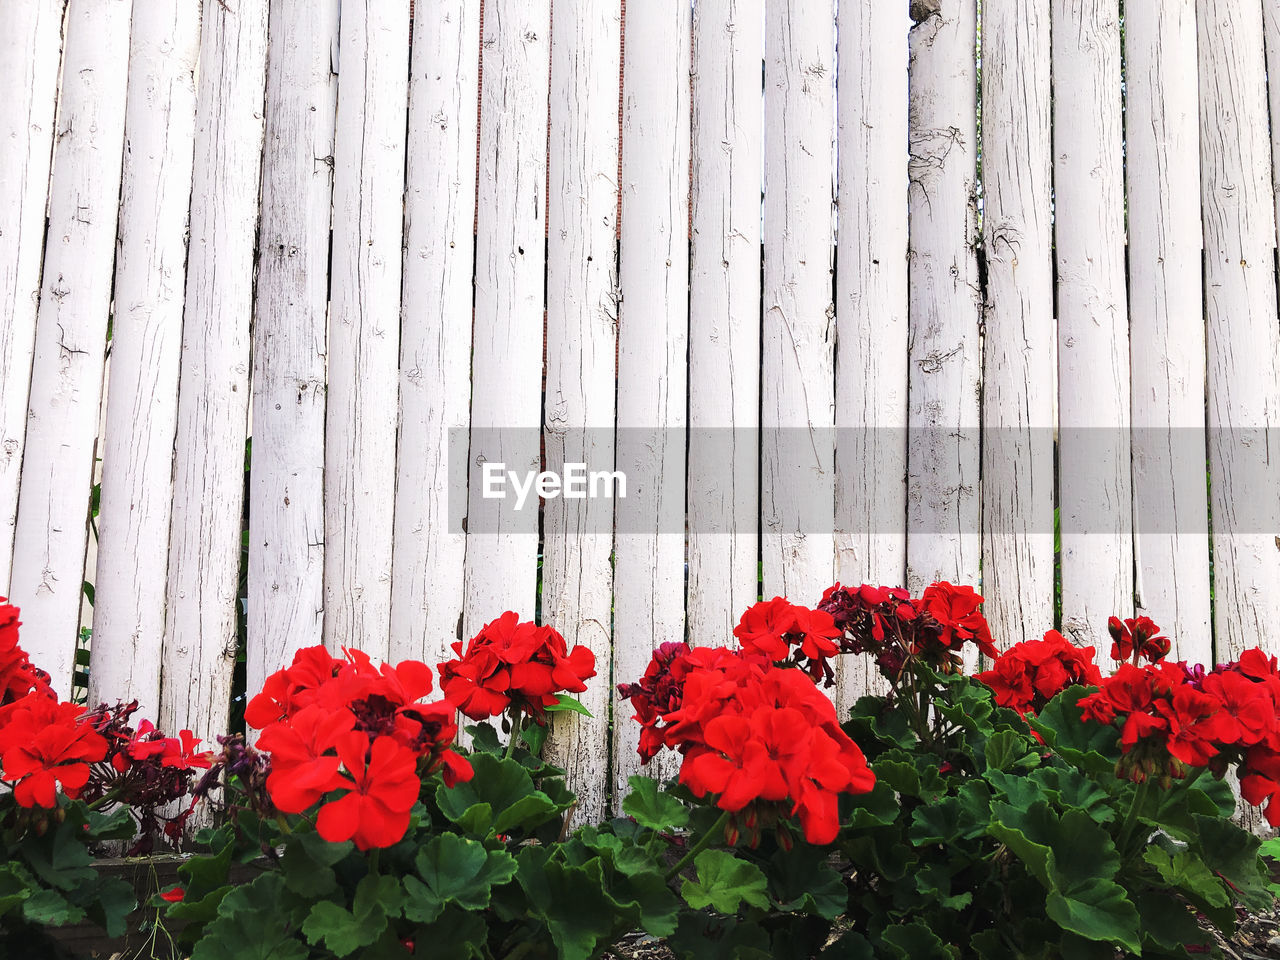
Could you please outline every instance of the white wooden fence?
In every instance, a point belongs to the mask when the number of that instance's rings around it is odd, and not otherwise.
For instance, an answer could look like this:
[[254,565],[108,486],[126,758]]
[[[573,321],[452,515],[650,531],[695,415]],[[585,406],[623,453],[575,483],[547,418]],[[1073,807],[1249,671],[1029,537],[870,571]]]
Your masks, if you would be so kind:
[[[1274,638],[1280,612],[1279,324],[1275,259],[1280,100],[1280,12],[1277,0],[1161,0],[1120,19],[1120,0],[983,0],[934,1],[838,0],[645,0],[415,0],[254,0],[42,0],[0,0],[0,584],[23,609],[24,642],[67,691],[86,581],[93,582],[91,697],[135,696],[168,727],[225,728],[236,648],[246,437],[253,435],[248,490],[247,671],[250,690],[303,644],[358,645],[378,657],[442,659],[449,645],[507,607],[542,618],[597,653],[600,675],[585,698],[597,719],[570,721],[551,741],[596,815],[635,766],[635,725],[610,722],[613,683],[636,677],[659,641],[721,642],[758,592],[812,602],[830,581],[922,584],[939,577],[980,584],[999,640],[1007,644],[1059,624],[1080,640],[1098,639],[1110,613],[1148,612],[1175,635],[1180,656],[1207,661]],[[531,465],[605,459],[629,476],[625,501],[547,499],[539,519],[469,492],[468,535],[450,522],[449,437],[471,428],[470,459]],[[701,429],[734,429],[728,450],[690,440]],[[868,680],[849,664],[838,695],[852,698]],[[87,521],[100,458],[99,539]]]

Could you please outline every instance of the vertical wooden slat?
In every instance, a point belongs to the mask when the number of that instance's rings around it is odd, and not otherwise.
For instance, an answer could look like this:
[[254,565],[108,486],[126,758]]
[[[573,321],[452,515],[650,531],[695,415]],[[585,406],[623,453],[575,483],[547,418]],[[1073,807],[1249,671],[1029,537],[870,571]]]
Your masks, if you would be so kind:
[[1125,23],[1126,87],[1126,147],[1130,339],[1138,348],[1131,351],[1135,583],[1136,610],[1161,624],[1174,644],[1174,657],[1204,664],[1212,661],[1205,463],[1205,339],[1202,286],[1197,62],[1195,0],[1179,0],[1155,5],[1147,16],[1129,18]]
[[[547,336],[544,436],[547,470],[562,471],[566,463],[586,463],[589,470],[612,469],[616,379],[617,303],[618,106],[621,11],[619,0],[556,0],[552,41]],[[596,823],[606,817],[610,686],[613,500],[588,497],[547,499],[545,515],[542,618],[562,633],[570,647],[581,642],[596,654],[597,674],[580,697],[594,717],[558,714],[546,749],[553,762],[565,769],[578,798],[577,819]]]
[[993,633],[1002,646],[1039,636],[1054,623],[1054,472],[1052,432],[1055,394],[1053,297],[1050,240],[1050,38],[1048,9],[1031,0],[985,0],[982,7],[982,172],[984,188],[983,247],[987,269],[984,342],[982,495],[983,507],[983,592]]
[[184,0],[135,0],[133,8],[118,249],[116,263],[110,385],[103,436],[101,488],[89,698],[90,703],[137,699],[144,716],[154,716],[159,705],[165,614],[165,595],[172,496],[172,462],[177,416],[187,244],[187,213],[191,193],[196,101],[194,75],[199,45],[200,6]]
[[766,12],[764,259],[762,382],[762,543],[764,596],[784,595],[799,603],[815,603],[834,577],[834,382],[833,375],[835,328],[832,298],[832,218],[835,37],[830,7],[791,1],[771,4]]
[[462,608],[466,536],[449,527],[450,442],[465,437],[470,405],[474,242],[480,41],[479,6],[474,0],[418,1],[414,7],[405,206],[405,249],[402,315],[400,388],[401,404],[391,617],[392,659],[421,658],[433,666],[452,655],[447,646],[457,637]]
[[742,612],[757,599],[759,572],[759,452],[761,240],[760,230],[763,139],[761,72],[764,53],[763,22],[758,4],[735,0],[704,0],[693,10],[692,219],[690,283],[688,510],[689,523],[688,632],[692,643],[713,645],[727,642]]
[[331,650],[353,645],[379,659],[389,656],[391,576],[396,468],[404,184],[409,58],[409,0],[346,0],[341,5],[334,177],[324,492],[325,515],[324,640]]
[[[838,9],[839,50],[837,111],[838,151],[836,286],[836,479],[835,489],[836,579],[847,584],[874,583],[902,585],[906,575],[908,364],[908,22],[896,6],[868,0],[843,0]],[[842,659],[838,701],[849,707],[878,675],[867,657]],[[810,603],[821,593],[809,591]]]
[[253,458],[249,491],[249,533],[246,659],[246,685],[250,695],[261,689],[264,678],[290,661],[294,650],[322,641],[324,553],[324,449],[329,257],[337,78],[338,0],[273,0],[270,12],[261,216],[253,346],[252,401]]
[[1133,576],[1129,331],[1126,297],[1119,0],[1053,0],[1052,66],[1057,84],[1071,93],[1053,98],[1055,239],[1057,270],[1059,438],[1058,477],[1061,548],[1062,631],[1075,642],[1105,648],[1108,617],[1133,615]]
[[[504,463],[507,471],[539,470],[546,226],[546,166],[550,12],[550,0],[486,0],[483,26],[475,307],[470,463]],[[516,512],[516,498],[485,499],[477,483],[469,488],[463,631],[467,637],[508,608],[532,620],[536,601],[538,529],[536,498]]]
[[977,586],[980,576],[981,547],[980,452],[981,297],[976,250],[978,239],[976,187],[977,160],[976,0],[947,0],[910,31],[909,193],[909,404],[907,586],[916,592],[938,579]]
[[8,594],[35,337],[55,110],[62,46],[62,29],[65,0],[41,0],[0,5],[0,125],[0,320],[0,456],[0,595]]
[[[50,191],[45,257],[35,341],[25,447],[14,546],[11,597],[23,610],[23,644],[35,662],[51,674],[53,688],[62,696],[69,695],[85,562],[94,443],[98,428],[117,221],[124,126],[131,4],[128,0],[86,0],[72,9],[68,20],[56,145]],[[25,243],[40,243],[30,234]]]
[[262,144],[268,0],[238,0],[233,9],[213,1],[203,9],[182,358],[174,468],[174,499],[170,538],[166,625],[159,725],[166,730],[192,729],[199,737],[212,738],[227,728],[232,673],[236,656],[236,609],[240,563],[246,426],[249,403],[250,330]]
[[[627,498],[618,502],[614,594],[614,681],[628,683],[641,675],[656,644],[685,639],[685,538],[683,528],[686,481],[684,430],[687,421],[688,255],[689,218],[691,10],[687,3],[635,3],[628,6],[625,28],[619,351],[617,408],[617,469],[627,477]],[[628,719],[627,705],[615,703],[615,715],[624,719],[613,727],[613,788],[616,807],[627,793],[627,777],[640,771],[637,753],[639,726]],[[655,761],[644,772],[661,776],[675,772]]]
[[1272,184],[1261,5],[1254,3],[1198,3],[1201,149],[1207,344],[1208,417],[1214,590],[1215,659],[1226,662],[1271,633],[1280,614],[1280,546],[1275,538],[1280,527],[1280,463],[1269,442],[1280,423],[1280,326],[1277,322],[1275,259],[1276,229]]

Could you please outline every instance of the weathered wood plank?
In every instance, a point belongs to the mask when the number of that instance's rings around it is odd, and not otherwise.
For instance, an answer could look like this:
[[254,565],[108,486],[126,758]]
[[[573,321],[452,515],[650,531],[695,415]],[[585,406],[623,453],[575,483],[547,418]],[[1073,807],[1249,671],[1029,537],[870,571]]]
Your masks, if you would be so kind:
[[[618,0],[557,0],[552,36],[547,334],[547,360],[543,433],[547,471],[563,472],[567,463],[586,464],[589,471],[613,468],[617,340],[618,97],[621,45],[621,7]],[[614,694],[606,678],[612,653],[613,549],[613,499],[592,496],[583,499],[555,498],[545,501],[542,619],[562,633],[570,647],[582,643],[596,654],[597,674],[580,698],[593,715],[591,719],[567,712],[556,716],[546,754],[566,771],[578,798],[575,819],[595,823],[607,817],[609,701]]]
[[910,32],[909,183],[909,396],[907,586],[915,592],[938,580],[977,585],[980,579],[981,543],[980,475],[981,294],[977,258],[977,102],[975,49],[977,19],[976,0],[946,0]]
[[1048,9],[1032,0],[987,0],[982,6],[982,166],[984,193],[983,248],[987,270],[982,411],[983,593],[993,633],[1002,646],[1039,636],[1054,623],[1054,477],[1053,440],[1055,381],[1050,206],[1050,37]]
[[[473,345],[470,464],[499,463],[520,474],[539,470],[545,277],[547,116],[551,17],[549,0],[491,0],[485,4],[483,27],[474,341]],[[463,634],[468,637],[506,609],[516,610],[523,619],[534,619],[537,586],[538,512],[536,500],[517,511],[515,496],[485,499],[479,483],[472,483],[468,495]]]
[[1199,130],[1195,5],[1193,0],[1179,0],[1154,6],[1148,15],[1128,19],[1125,26],[1129,302],[1131,343],[1142,347],[1131,351],[1132,438],[1135,545],[1135,598],[1137,611],[1161,623],[1174,644],[1172,656],[1206,664],[1212,661],[1205,458],[1205,336],[1202,289]]
[[338,0],[273,0],[270,11],[261,216],[253,348],[252,397],[253,460],[249,488],[249,533],[246,659],[247,690],[256,694],[266,677],[291,661],[293,650],[321,643],[324,605],[323,576],[325,557],[324,462],[330,234],[337,83]]
[[26,438],[14,546],[11,598],[23,611],[23,644],[35,662],[51,674],[53,687],[63,697],[70,693],[88,535],[88,514],[95,442],[98,432],[118,214],[126,95],[131,3],[126,0],[87,0],[71,10],[67,28],[56,142],[49,192],[48,227],[32,367]]
[[409,59],[409,0],[348,0],[341,5],[334,181],[324,488],[325,521],[324,642],[332,650],[352,645],[381,660],[389,655],[399,369],[404,187]]
[[1130,359],[1125,266],[1125,223],[1121,81],[1120,6],[1117,0],[1054,0],[1052,50],[1054,78],[1071,89],[1071,95],[1053,98],[1055,243],[1057,282],[1059,411],[1058,491],[1061,538],[1062,631],[1075,642],[1106,648],[1109,616],[1131,616],[1134,607],[1130,427]]
[[761,230],[760,226],[763,150],[763,103],[760,79],[764,53],[763,21],[758,5],[737,0],[708,0],[696,4],[693,12],[692,215],[689,336],[688,569],[687,617],[690,642],[713,645],[727,642],[743,610],[756,601],[759,588],[759,485]]
[[[625,26],[619,349],[617,469],[627,477],[627,498],[618,502],[615,560],[613,673],[617,683],[640,677],[656,645],[685,638],[685,538],[683,524],[686,491],[687,355],[688,322],[691,10],[686,4],[639,3],[628,6]],[[639,726],[627,719],[630,710],[615,701],[615,710],[625,721],[613,724],[613,787],[615,810],[627,793],[627,776],[640,772],[637,752]],[[674,767],[659,757],[644,772],[660,776],[674,774]]]
[[[836,554],[835,579],[854,586],[865,582],[901,586],[906,577],[908,374],[908,20],[891,4],[846,0],[838,7],[839,53],[837,225],[835,299],[836,331],[835,423],[836,427],[835,540]],[[868,657],[846,657],[840,662],[837,700],[847,708],[880,680]],[[822,587],[808,592],[805,602],[815,603]]]
[[8,593],[27,419],[45,233],[45,214],[51,164],[55,111],[62,51],[62,30],[65,0],[35,1],[0,5],[0,89],[6,92],[0,100],[0,319],[0,471],[0,595]]
[[1280,424],[1280,326],[1277,322],[1275,259],[1276,229],[1268,123],[1262,13],[1260,4],[1197,4],[1199,42],[1201,189],[1204,244],[1209,449],[1214,591],[1215,660],[1226,661],[1270,634],[1280,614],[1280,547],[1275,538],[1280,525],[1280,460],[1271,452],[1269,439]]
[[470,412],[474,242],[480,46],[479,5],[470,0],[415,3],[409,91],[409,130],[405,202],[405,245],[400,374],[401,419],[398,445],[391,616],[392,659],[421,658],[433,666],[452,655],[447,646],[458,638],[462,609],[466,536],[450,522],[450,442],[460,442],[463,457]]
[[155,716],[160,700],[172,486],[172,458],[176,430],[187,251],[187,219],[192,180],[196,104],[194,75],[199,47],[200,7],[183,0],[135,0],[133,10],[111,351],[111,376],[101,448],[103,460],[96,569],[91,579],[95,587],[89,703],[137,699],[143,716]]
[[233,9],[213,1],[203,10],[197,100],[196,132],[177,433],[175,445],[173,517],[171,522],[163,684],[159,724],[163,730],[190,729],[208,741],[227,730],[232,672],[236,657],[236,631],[244,484],[244,459],[249,398],[250,324],[253,307],[253,267],[258,216],[269,0],[240,0]]

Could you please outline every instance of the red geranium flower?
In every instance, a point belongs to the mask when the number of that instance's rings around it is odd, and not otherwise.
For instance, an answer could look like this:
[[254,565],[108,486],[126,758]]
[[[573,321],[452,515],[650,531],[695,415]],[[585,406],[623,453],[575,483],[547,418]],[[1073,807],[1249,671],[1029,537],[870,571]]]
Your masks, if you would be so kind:
[[1159,634],[1161,629],[1148,617],[1122,619],[1112,616],[1108,622],[1108,629],[1113,641],[1111,657],[1116,660],[1128,660],[1132,658],[1135,663],[1142,658],[1154,663],[1164,658],[1170,652],[1171,644],[1168,638]]
[[89,779],[90,764],[104,759],[108,748],[107,741],[81,720],[85,708],[71,703],[60,703],[48,697],[27,697],[18,704],[0,730],[0,762],[3,766],[4,779],[15,783],[13,795],[20,806],[51,809],[56,806],[56,788],[59,783],[64,793],[70,798],[76,798]]
[[409,823],[410,812],[419,795],[421,784],[417,774],[415,754],[389,737],[378,737],[370,744],[367,738],[356,731],[339,738],[336,748],[338,756],[351,777],[339,776],[339,786],[348,788],[349,792],[321,807],[316,822],[317,832],[326,840],[336,843],[351,839],[360,850],[390,846],[402,839]]
[[1049,630],[1041,640],[1022,641],[1001,654],[989,670],[976,674],[975,678],[992,688],[996,703],[1024,714],[1037,713],[1052,699],[1069,686],[1077,685],[1096,686],[1102,681],[1100,671],[1093,661],[1095,654],[1093,647],[1081,648],[1073,645],[1057,631]]
[[439,665],[442,690],[446,698],[471,719],[480,720],[499,715],[509,709],[528,715],[541,723],[545,718],[545,708],[557,702],[556,692],[578,693],[586,689],[585,680],[595,675],[595,657],[589,649],[579,644],[569,651],[563,636],[549,626],[538,626],[531,622],[520,622],[516,613],[509,611],[486,625],[464,646],[460,641],[451,645],[458,658]]

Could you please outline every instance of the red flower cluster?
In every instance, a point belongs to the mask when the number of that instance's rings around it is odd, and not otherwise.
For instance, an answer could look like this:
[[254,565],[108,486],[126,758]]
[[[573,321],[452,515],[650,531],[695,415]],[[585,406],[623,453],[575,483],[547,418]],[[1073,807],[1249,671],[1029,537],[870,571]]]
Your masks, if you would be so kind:
[[45,696],[52,696],[48,674],[32,665],[27,654],[19,645],[19,609],[0,598],[0,724],[11,705],[33,692]]
[[962,665],[961,648],[972,643],[984,655],[993,659],[998,656],[987,622],[979,609],[984,599],[970,587],[938,582],[927,587],[920,598],[912,598],[905,589],[863,585],[852,590],[836,583],[825,592],[818,609],[830,614],[841,635],[841,653],[870,653],[884,672],[895,680],[908,662],[914,659],[943,672],[952,672]]
[[460,640],[451,646],[459,658],[439,664],[442,692],[447,699],[469,718],[479,721],[501,715],[509,709],[519,714],[527,714],[537,722],[545,723],[545,708],[557,704],[556,692],[580,693],[586,689],[585,680],[595,675],[595,657],[588,648],[577,644],[570,652],[562,635],[549,626],[538,626],[531,622],[520,622],[517,613],[508,611],[482,628],[464,647]]
[[1136,664],[1143,658],[1153,663],[1160,661],[1170,652],[1171,644],[1168,638],[1159,634],[1160,629],[1149,617],[1128,618],[1123,620],[1114,616],[1109,619],[1108,629],[1113,641],[1111,656],[1114,660],[1131,660]]
[[[1118,725],[1124,757],[1117,766],[1117,774],[1139,782],[1154,776],[1166,787],[1172,779],[1185,776],[1189,768],[1207,767],[1220,776],[1234,764],[1238,767],[1243,798],[1257,807],[1267,803],[1266,817],[1273,826],[1280,826],[1280,673],[1276,659],[1255,648],[1244,652],[1238,661],[1216,666],[1212,671],[1161,661],[1164,638],[1157,637],[1158,627],[1148,621],[1144,624],[1125,624],[1134,641],[1129,651],[1136,661],[1145,656],[1154,663],[1123,663],[1112,676],[1101,680],[1098,691],[1080,700],[1084,718],[1094,722]],[[1121,647],[1125,633],[1115,642]]]
[[0,727],[0,762],[3,766],[3,779],[14,783],[14,798],[21,807],[55,808],[57,785],[70,798],[77,798],[90,779],[90,764],[104,759],[108,748],[107,741],[83,721],[84,707],[69,703],[61,703],[49,696],[35,695],[16,701]]
[[774,663],[791,661],[804,668],[815,681],[824,681],[827,686],[834,685],[834,675],[829,660],[840,652],[842,633],[836,626],[830,613],[793,604],[785,598],[776,597],[771,600],[757,603],[744,612],[733,632],[743,650],[755,652]]
[[194,803],[173,814],[174,803],[191,793],[191,781],[196,771],[208,769],[212,762],[212,753],[196,751],[201,741],[189,730],[182,730],[178,737],[166,737],[148,720],[142,720],[134,729],[130,719],[138,708],[137,700],[110,706],[104,704],[84,715],[82,723],[107,742],[106,754],[94,766],[88,783],[81,795],[89,803],[110,796],[115,802],[129,807],[139,827],[139,836],[128,855],[141,855],[152,851],[157,836],[162,832],[176,845],[181,841],[183,828],[192,811]]
[[976,674],[975,678],[992,688],[997,705],[1016,710],[1023,715],[1037,713],[1054,697],[1068,687],[1074,685],[1098,686],[1103,678],[1094,662],[1095,650],[1091,647],[1081,648],[1073,645],[1057,631],[1049,630],[1042,640],[1030,640],[1019,642],[999,656],[989,670]]
[[453,707],[447,702],[420,703],[432,688],[431,670],[417,660],[375,668],[367,655],[351,649],[339,660],[318,645],[298,651],[291,666],[270,676],[246,709],[246,724],[262,730],[257,746],[271,754],[271,769],[264,782],[272,803],[283,813],[300,813],[340,790],[342,796],[327,799],[317,815],[317,830],[324,839],[337,843],[350,839],[362,850],[393,845],[403,837],[423,779],[438,770],[448,786],[473,776],[469,762],[451,749],[457,732]]
[[[735,814],[726,835],[734,843],[741,828],[748,830],[753,845],[758,842],[762,826],[775,825],[784,815],[798,814],[806,840],[813,844],[831,843],[838,831],[837,796],[841,793],[867,793],[876,782],[856,744],[840,728],[833,704],[803,671],[776,666],[757,649],[689,648],[683,644],[666,644],[658,651],[640,683],[619,688],[624,698],[632,699],[645,730],[640,751],[647,761],[663,744],[683,753],[680,780],[699,796],[715,795],[717,807]],[[779,842],[790,843],[789,834],[780,826]]]

